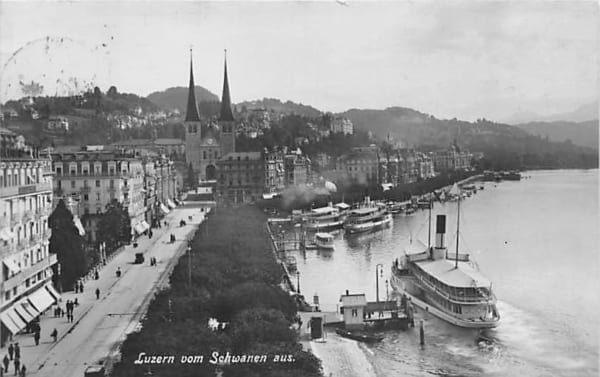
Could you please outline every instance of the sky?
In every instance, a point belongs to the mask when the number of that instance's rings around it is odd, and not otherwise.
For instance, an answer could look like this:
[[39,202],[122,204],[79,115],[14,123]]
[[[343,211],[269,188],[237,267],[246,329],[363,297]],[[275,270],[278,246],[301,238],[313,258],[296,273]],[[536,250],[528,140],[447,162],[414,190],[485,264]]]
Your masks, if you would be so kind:
[[81,90],[88,85],[98,85],[105,91],[112,84],[120,91],[143,95],[188,83],[190,46],[193,50],[195,82],[220,96],[222,84],[224,49],[227,49],[228,73],[233,103],[269,97],[311,105],[323,111],[341,112],[351,108],[381,109],[392,106],[408,107],[443,118],[500,120],[522,112],[546,115],[569,111],[598,99],[598,4],[590,1],[551,2],[547,1],[464,1],[434,2],[430,1],[362,2],[341,0],[312,2],[150,2],[146,1],[124,2],[0,2],[0,103],[22,92],[19,83],[42,82],[46,95]]

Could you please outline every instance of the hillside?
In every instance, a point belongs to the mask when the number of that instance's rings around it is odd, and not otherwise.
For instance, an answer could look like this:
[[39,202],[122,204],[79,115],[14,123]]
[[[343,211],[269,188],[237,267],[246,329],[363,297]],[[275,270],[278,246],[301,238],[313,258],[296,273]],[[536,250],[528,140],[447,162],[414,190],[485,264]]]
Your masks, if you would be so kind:
[[393,107],[382,110],[363,110],[353,109],[341,114],[349,118],[357,129],[371,132],[380,139],[391,137],[394,143],[406,147],[417,147],[424,150],[436,149],[450,145],[454,141],[472,151],[484,153],[487,159],[487,168],[502,169],[549,167],[598,167],[598,151],[590,148],[581,147],[567,142],[552,142],[541,137],[532,135],[519,128],[482,119],[475,122],[468,122],[455,119],[444,120],[407,108]]
[[271,98],[263,98],[262,100],[246,101],[236,104],[236,107],[243,109],[244,107],[249,110],[252,109],[264,109],[271,110],[277,113],[284,114],[293,114],[311,118],[315,118],[322,115],[321,111],[311,106],[289,101],[283,102],[277,99]]
[[[173,87],[165,90],[151,93],[146,98],[153,103],[165,110],[177,109],[183,114],[185,113],[186,109],[188,93],[188,87]],[[195,86],[196,101],[200,103],[203,102],[219,102],[219,96],[200,86]]]
[[597,150],[599,146],[599,126],[598,119],[584,122],[569,122],[565,121],[545,122],[533,122],[514,125],[517,127],[533,135],[538,135],[542,137],[547,137],[552,141],[563,142],[569,140],[574,144],[587,147],[593,148]]

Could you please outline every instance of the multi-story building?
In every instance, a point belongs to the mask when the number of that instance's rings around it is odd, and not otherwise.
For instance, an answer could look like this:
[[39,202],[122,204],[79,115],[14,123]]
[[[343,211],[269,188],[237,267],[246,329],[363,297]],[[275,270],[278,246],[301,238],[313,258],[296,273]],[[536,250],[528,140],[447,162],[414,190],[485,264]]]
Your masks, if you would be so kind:
[[336,163],[336,170],[346,172],[348,177],[354,182],[362,184],[375,184],[379,183],[379,149],[375,146],[370,146],[368,147],[359,147],[353,148],[349,154],[341,156]]
[[290,153],[286,153],[284,156],[285,186],[294,186],[309,183],[311,176],[311,160],[298,149]]
[[353,135],[354,131],[353,123],[348,119],[344,117],[335,117],[331,122],[330,127],[331,133],[342,133],[346,135]]
[[261,197],[265,186],[265,156],[259,152],[232,152],[217,161],[217,169],[218,173],[217,186],[217,200],[221,202],[234,203],[244,203],[254,201]]
[[471,167],[472,154],[466,151],[462,151],[455,143],[447,149],[433,152],[432,158],[435,172],[444,172],[454,170],[465,170]]
[[37,149],[18,143],[16,135],[4,128],[0,128],[0,256],[2,264],[0,288],[0,301],[1,339],[3,344],[10,334],[15,334],[25,328],[29,322],[49,308],[59,297],[52,285],[52,268],[57,262],[56,254],[49,254],[49,245],[50,231],[48,227],[48,217],[51,213],[52,187],[52,171],[50,158],[40,155]]
[[145,220],[146,212],[144,186],[144,171],[141,160],[130,154],[115,151],[84,147],[84,150],[75,151],[71,148],[62,148],[52,152],[52,164],[54,172],[54,206],[60,198],[70,198],[79,204],[72,209],[74,214],[82,219],[88,242],[93,243],[97,241],[97,228],[100,217],[106,210],[106,206],[115,199],[126,208],[130,216],[132,232],[140,233],[142,228],[146,230],[149,226]]
[[286,179],[284,161],[284,150],[281,148],[276,148],[270,151],[265,148],[262,155],[264,166],[264,193],[272,193],[281,192],[285,187],[285,181]]

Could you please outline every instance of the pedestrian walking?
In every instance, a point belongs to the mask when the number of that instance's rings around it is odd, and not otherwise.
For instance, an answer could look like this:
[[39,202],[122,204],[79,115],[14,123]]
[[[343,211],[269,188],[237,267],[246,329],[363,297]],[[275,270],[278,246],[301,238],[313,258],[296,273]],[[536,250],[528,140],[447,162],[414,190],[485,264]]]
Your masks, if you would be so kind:
[[20,359],[15,357],[14,363],[15,371],[14,375],[17,376],[20,370]]
[[36,331],[34,335],[34,338],[36,346],[39,345],[40,335],[40,333]]
[[82,294],[84,291],[84,287],[83,282],[80,282],[79,289],[79,290]]
[[7,355],[5,355],[3,359],[4,371],[5,372],[7,373],[8,371],[9,363],[10,363],[9,359]]
[[15,342],[14,349],[14,356],[15,358],[19,358],[20,360],[20,347],[18,341],[16,344]]
[[95,280],[99,280],[99,273],[97,269],[95,272]]
[[24,364],[23,364],[21,368],[20,377],[26,377],[26,368]]
[[75,284],[74,288],[76,295],[79,291],[79,282],[75,282]]
[[61,317],[64,317],[66,313],[66,310],[65,310],[61,308],[60,309]]
[[73,306],[78,306],[79,305],[78,300],[76,297],[73,303],[75,305]]
[[13,360],[14,348],[14,347],[12,343],[11,342],[8,348],[8,353],[11,361]]
[[58,334],[56,329],[55,327],[51,334],[52,337],[55,343],[57,340],[57,336]]
[[120,267],[118,267],[116,272],[116,276],[119,278],[121,275],[121,271]]
[[100,291],[98,287],[95,292],[97,300],[98,298],[99,300],[100,295]]

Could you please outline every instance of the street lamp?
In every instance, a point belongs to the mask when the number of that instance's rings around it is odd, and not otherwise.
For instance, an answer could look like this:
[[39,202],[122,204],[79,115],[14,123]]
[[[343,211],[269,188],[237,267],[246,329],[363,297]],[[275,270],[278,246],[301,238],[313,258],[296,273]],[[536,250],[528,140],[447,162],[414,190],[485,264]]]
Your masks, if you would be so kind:
[[[380,267],[383,269],[383,264],[377,264],[376,267],[376,274],[375,272],[376,278],[376,301],[379,302],[379,269]],[[381,272],[381,277],[383,277],[383,271],[382,269]]]
[[387,279],[386,280],[385,282],[386,286],[386,301],[389,301],[389,296],[388,283],[389,283]]
[[300,291],[300,272],[298,271],[296,272],[297,278],[297,292],[299,296],[301,292]]

